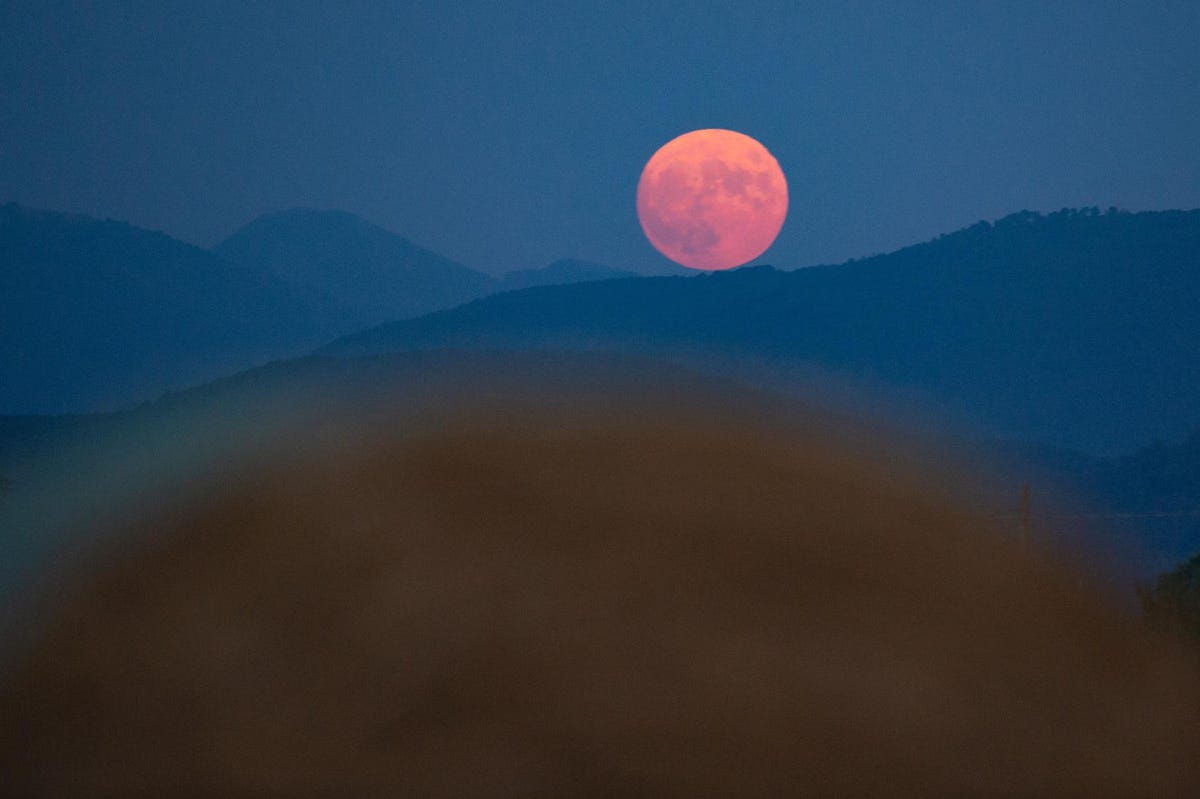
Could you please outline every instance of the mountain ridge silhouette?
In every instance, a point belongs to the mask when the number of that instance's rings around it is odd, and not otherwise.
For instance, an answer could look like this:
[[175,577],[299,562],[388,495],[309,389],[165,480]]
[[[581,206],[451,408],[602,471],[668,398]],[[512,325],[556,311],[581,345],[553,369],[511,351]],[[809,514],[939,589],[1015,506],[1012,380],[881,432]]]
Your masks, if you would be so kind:
[[507,273],[501,278],[500,290],[516,290],[544,285],[559,285],[622,278],[646,276],[628,270],[616,269],[590,261],[565,257],[540,268],[516,270]]
[[124,222],[28,209],[9,203],[0,208],[0,410],[49,413],[114,408],[255,364],[295,353],[297,347],[314,346],[336,333],[342,309],[315,294],[302,292],[280,280],[234,266],[205,250]]
[[1111,453],[1186,434],[1200,425],[1200,408],[1192,400],[1200,386],[1200,211],[1124,212],[1083,209],[1045,215],[1023,212],[975,225],[889,254],[786,272],[761,268],[683,278],[652,278],[550,287],[498,295],[416,319],[396,322],[340,339],[319,352],[350,355],[424,348],[620,348],[722,368],[754,360],[762,371],[827,373],[866,385],[874,400],[895,391],[914,393],[935,411],[972,418],[993,435],[1033,439],[1090,452]]
[[214,252],[231,262],[273,275],[310,290],[325,292],[338,303],[352,309],[360,325],[400,317],[413,316],[462,303],[498,289],[497,279],[439,255],[358,216],[343,211],[293,208],[261,215],[212,248]]
[[0,413],[58,413],[112,410],[280,358],[295,357],[340,335],[398,315],[423,313],[517,286],[601,278],[623,273],[600,265],[565,259],[540,269],[524,270],[508,283],[460,265],[347,212],[298,209],[260,216],[211,251],[123,221],[26,208],[9,202],[0,211]]

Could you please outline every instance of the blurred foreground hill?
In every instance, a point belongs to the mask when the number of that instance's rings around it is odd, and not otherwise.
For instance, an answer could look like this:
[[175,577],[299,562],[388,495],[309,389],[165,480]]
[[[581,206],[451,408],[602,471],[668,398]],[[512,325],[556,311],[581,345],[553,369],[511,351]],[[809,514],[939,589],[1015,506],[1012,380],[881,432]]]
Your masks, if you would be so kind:
[[[109,493],[103,510],[77,519],[92,546],[58,548],[36,590],[0,609],[28,611],[0,642],[0,766],[6,793],[21,796],[94,796],[745,797],[1187,797],[1200,779],[1200,676],[1175,643],[1151,634],[1038,545],[1023,546],[959,504],[945,475],[952,467],[878,431],[747,396],[673,369],[623,356],[460,356],[466,394],[448,391],[447,355],[417,354],[365,362],[313,360],[276,367],[146,410],[176,444],[141,465],[156,474],[220,434],[235,440],[264,420],[246,416],[255,388],[342,381],[274,440],[247,453],[219,452],[168,491],[157,489],[133,504]],[[407,405],[410,385],[434,403],[415,417]],[[102,472],[75,472],[75,479],[113,481]]]
[[618,280],[505,293],[421,318],[396,322],[340,339],[323,352],[349,355],[444,347],[518,350],[527,348],[620,349],[681,360],[700,368],[750,376],[772,385],[825,385],[831,394],[874,409],[899,398],[928,410],[930,418],[963,419],[992,435],[1106,454],[1130,451],[1156,439],[1177,440],[1200,426],[1200,211],[1130,213],[1087,209],[1043,215],[1025,212],[973,226],[899,251],[842,264],[782,272],[763,267],[685,278]]
[[[394,409],[396,420],[414,421],[427,410],[485,403],[499,406],[553,392],[565,404],[576,398],[611,396],[683,396],[692,404],[714,407],[745,401],[747,395],[738,387],[675,366],[624,354],[494,353],[438,351],[350,359],[318,357],[276,362],[117,412],[67,415],[0,415],[0,473],[12,481],[11,501],[0,505],[0,609],[6,593],[28,576],[31,566],[62,543],[62,536],[146,498],[152,501],[206,466],[266,448],[300,430],[307,436],[337,430],[358,417],[365,405],[385,404]],[[828,427],[829,416],[804,414],[805,419]]]
[[1185,511],[1196,506],[1191,487],[1200,481],[1200,463],[1194,437],[1179,445],[1157,445],[1122,458],[1103,458],[1055,448],[976,438],[943,437],[938,431],[912,431],[825,409],[783,394],[760,390],[674,364],[627,353],[505,352],[429,350],[352,358],[324,356],[277,362],[115,413],[56,416],[0,416],[0,473],[13,481],[9,513],[0,512],[0,587],[54,541],[69,518],[105,516],[132,494],[156,494],[157,487],[213,459],[264,446],[287,429],[338,429],[366,399],[382,397],[411,416],[421,409],[506,401],[553,392],[565,403],[572,397],[641,396],[679,398],[686,407],[753,408],[780,423],[797,424],[852,443],[889,468],[937,475],[980,518],[998,525],[1014,538],[1020,535],[1019,502],[1023,483],[1032,485],[1032,538],[1074,552],[1112,555],[1101,576],[1132,602],[1132,582],[1148,580],[1195,553],[1200,538],[1200,515],[1144,516],[1145,511]]

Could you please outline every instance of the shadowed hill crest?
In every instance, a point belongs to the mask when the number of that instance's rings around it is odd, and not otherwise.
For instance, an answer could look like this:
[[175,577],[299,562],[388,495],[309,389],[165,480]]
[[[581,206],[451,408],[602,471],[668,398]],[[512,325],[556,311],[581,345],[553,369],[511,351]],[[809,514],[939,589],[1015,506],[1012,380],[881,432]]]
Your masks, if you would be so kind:
[[1133,449],[1155,438],[1173,439],[1200,425],[1200,369],[1200,211],[1132,213],[1089,209],[1042,215],[1027,212],[976,225],[900,251],[841,264],[783,272],[761,267],[707,275],[695,279],[663,278],[555,287],[495,296],[427,317],[390,324],[338,340],[325,352],[357,354],[437,347],[526,348],[530,347],[625,348],[656,355],[683,355],[696,364],[749,360],[769,363],[776,371],[813,367],[877,386],[918,393],[935,408],[969,416],[993,432],[1092,451]]

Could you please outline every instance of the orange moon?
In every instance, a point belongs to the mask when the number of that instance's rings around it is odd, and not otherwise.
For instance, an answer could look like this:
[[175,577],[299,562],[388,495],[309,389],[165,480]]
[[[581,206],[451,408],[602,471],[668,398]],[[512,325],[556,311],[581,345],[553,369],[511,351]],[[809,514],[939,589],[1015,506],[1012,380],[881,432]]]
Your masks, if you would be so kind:
[[637,190],[637,211],[642,228],[652,245],[666,257],[687,267],[702,270],[722,270],[742,265],[761,255],[776,239],[787,213],[788,195],[786,180],[778,162],[759,141],[738,132],[721,129],[701,129],[684,134],[663,145],[644,166]]

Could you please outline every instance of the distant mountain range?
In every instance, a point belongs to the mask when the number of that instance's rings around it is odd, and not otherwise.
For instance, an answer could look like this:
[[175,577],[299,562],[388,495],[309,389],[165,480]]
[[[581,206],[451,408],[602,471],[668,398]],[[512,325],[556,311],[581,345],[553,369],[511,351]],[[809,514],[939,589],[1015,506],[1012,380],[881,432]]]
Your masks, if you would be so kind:
[[383,228],[346,212],[297,208],[261,216],[214,247],[214,252],[232,263],[279,278],[292,285],[320,294],[351,313],[346,322],[355,330],[375,324],[422,315],[502,291],[641,276],[633,272],[578,259],[561,259],[543,267],[512,271],[499,278],[469,268],[423,248]]
[[122,222],[29,210],[11,204],[0,206],[0,410],[48,413],[114,407],[295,352],[300,345],[315,346],[339,329],[337,308],[276,278],[234,266],[209,252]]
[[[958,419],[986,435],[1028,440],[1092,453],[1127,453],[1155,440],[1178,441],[1200,425],[1200,212],[1102,213],[1094,209],[1040,215],[1026,212],[977,225],[887,255],[787,272],[761,267],[690,277],[645,278],[583,261],[563,261],[497,279],[461,266],[347,213],[299,210],[266,215],[208,252],[124,223],[4,206],[0,207],[0,412],[55,413],[120,407],[340,339],[320,351],[342,356],[437,348],[490,350],[577,349],[622,350],[821,396],[845,407],[872,410],[903,404],[919,407],[932,424]],[[411,317],[352,334],[383,315]]]
[[574,259],[561,259],[539,269],[519,270],[507,273],[502,279],[500,285],[502,290],[516,290],[547,285],[564,285],[621,278],[638,277],[643,276],[634,272],[616,269],[591,262]]
[[[1019,213],[892,253],[786,273],[764,266],[691,277],[642,278],[588,262],[564,261],[498,279],[464,268],[347,214],[301,211],[270,215],[209,252],[125,223],[0,205],[0,415],[0,466],[0,588],[54,542],[39,531],[116,507],[116,497],[257,442],[299,411],[314,425],[334,424],[365,393],[439,405],[456,398],[486,398],[486,386],[573,385],[594,393],[662,388],[720,403],[752,384],[790,404],[798,391],[830,405],[801,402],[780,407],[814,424],[840,430],[842,413],[918,403],[928,412],[922,438],[941,441],[930,468],[978,458],[996,469],[998,489],[972,502],[983,513],[1013,517],[1022,482],[1033,484],[1035,534],[1064,538],[1075,531],[1114,549],[1128,548],[1121,575],[1152,576],[1195,552],[1200,521],[1200,211]],[[431,312],[350,334],[370,312],[370,283],[391,275],[391,302],[408,302],[400,281],[421,273],[431,282],[444,272],[452,277],[443,292],[423,294]],[[1052,517],[1048,510],[1078,500],[1091,517]],[[120,407],[120,413],[14,417]],[[965,420],[973,438],[957,438],[950,420]],[[353,263],[326,259],[339,246],[354,254]],[[318,356],[280,360],[318,348]]]
[[490,293],[557,282],[574,282],[630,274],[579,261],[560,261],[542,269],[520,271],[502,280],[462,266],[352,215],[339,212],[298,209],[265,215],[209,251],[122,222],[26,209],[10,203],[0,207],[0,412],[54,413],[116,408],[275,359],[300,354],[337,336],[377,323],[445,308]]
[[267,274],[326,299],[346,310],[349,329],[360,329],[377,323],[418,316],[495,293],[547,285],[572,284],[641,275],[578,259],[561,259],[543,267],[513,271],[498,279],[445,258],[365,220],[346,212],[297,208],[261,216],[214,247],[212,251],[232,263]]
[[497,280],[422,248],[397,235],[345,212],[296,209],[261,216],[212,248],[215,253],[230,262],[256,272],[264,272],[286,282],[323,295],[350,312],[359,327],[416,315],[453,306],[497,290]]
[[791,272],[756,267],[698,277],[624,280],[505,293],[416,319],[395,322],[340,339],[322,352],[353,355],[428,348],[528,349],[532,348],[623,349],[721,370],[753,369],[770,383],[825,381],[882,406],[899,396],[918,403],[936,418],[966,419],[987,433],[1101,453],[1129,451],[1156,439],[1177,440],[1200,425],[1200,211],[1133,213],[1084,209],[1041,215],[1024,211],[991,224],[985,222],[894,253]]

